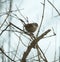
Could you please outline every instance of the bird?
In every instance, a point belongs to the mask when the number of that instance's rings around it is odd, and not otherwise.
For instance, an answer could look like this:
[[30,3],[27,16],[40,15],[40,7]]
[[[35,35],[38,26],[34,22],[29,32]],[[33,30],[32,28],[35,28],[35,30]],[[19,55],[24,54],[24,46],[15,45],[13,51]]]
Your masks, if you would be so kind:
[[32,33],[34,33],[36,30],[38,26],[38,24],[36,23],[27,23],[29,24],[25,24],[24,26],[27,32]]

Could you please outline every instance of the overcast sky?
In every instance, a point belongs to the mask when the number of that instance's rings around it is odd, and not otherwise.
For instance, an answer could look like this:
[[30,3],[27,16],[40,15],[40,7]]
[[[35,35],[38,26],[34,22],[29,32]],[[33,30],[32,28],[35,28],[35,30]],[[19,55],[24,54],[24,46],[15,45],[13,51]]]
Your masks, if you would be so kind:
[[[60,37],[60,32],[59,34],[60,30],[60,17],[53,17],[57,15],[57,13],[53,8],[47,1],[48,0],[46,0],[45,13],[43,23],[42,25],[40,34],[46,30],[50,28],[52,30],[52,27],[53,27],[56,34],[56,36],[52,36],[54,37],[44,39],[39,42],[39,46],[41,47],[44,52],[45,52],[48,47],[49,43],[50,44],[49,48],[46,53],[47,58],[49,62],[53,61],[55,52],[55,43],[56,45],[56,53],[57,51],[56,55],[57,54],[56,58],[58,59],[59,51],[58,53],[59,49],[59,45]],[[24,8],[25,9],[21,11],[24,16],[26,17],[27,16],[29,20],[30,24],[31,22],[35,22],[39,24],[40,24],[42,13],[43,6],[40,2],[44,3],[43,2],[43,0],[20,0],[19,4],[16,3],[19,1],[17,0],[17,2],[14,3],[20,8]],[[54,0],[54,3],[53,0],[50,0],[56,7],[59,11],[60,9],[59,10],[60,5],[60,1],[58,0]],[[48,34],[50,35],[54,32],[52,31],[50,31],[52,32]],[[52,14],[52,12],[53,12],[53,13]]]
[[[41,48],[43,51],[44,52],[45,52],[45,54],[48,60],[48,62],[52,62],[54,60],[55,48],[55,44],[56,46],[56,56],[57,54],[56,58],[58,59],[59,55],[59,48],[60,34],[60,17],[59,16],[57,17],[53,17],[56,16],[58,14],[53,8],[47,1],[48,0],[46,0],[45,11],[43,22],[41,29],[41,31],[39,35],[41,34],[48,29],[51,29],[51,32],[47,35],[52,35],[53,34],[53,30],[52,27],[53,27],[56,34],[57,35],[50,38],[47,38],[43,39],[40,41],[38,42],[40,43],[38,43]],[[20,11],[22,12],[21,13],[25,16],[23,17],[28,17],[29,23],[35,22],[38,23],[39,26],[41,19],[42,15],[43,5],[40,3],[43,3],[44,0],[19,0],[21,1],[17,0],[13,0],[13,10],[16,9],[16,5],[19,9],[24,9]],[[14,49],[16,44],[17,44],[17,40],[19,40],[13,33],[11,36],[11,40],[14,45],[11,45]],[[59,11],[60,9],[60,1],[58,0],[50,0],[56,7]],[[19,23],[16,19],[12,19],[13,24],[14,23],[21,28],[22,28],[22,25],[19,25],[22,23]],[[23,40],[26,45],[29,45],[27,44],[30,43],[25,41],[29,41],[28,40],[24,38]],[[21,54],[23,54],[23,52],[25,49],[24,47],[22,51],[22,46],[20,46],[21,50]],[[23,18],[18,12],[16,13],[19,17]],[[13,39],[14,38],[17,38],[15,39],[14,40],[13,42]],[[46,51],[46,50],[48,48],[47,52],[44,51]],[[26,22],[25,19],[24,21]],[[31,50],[34,51],[36,50]],[[35,52],[34,53],[35,55]]]

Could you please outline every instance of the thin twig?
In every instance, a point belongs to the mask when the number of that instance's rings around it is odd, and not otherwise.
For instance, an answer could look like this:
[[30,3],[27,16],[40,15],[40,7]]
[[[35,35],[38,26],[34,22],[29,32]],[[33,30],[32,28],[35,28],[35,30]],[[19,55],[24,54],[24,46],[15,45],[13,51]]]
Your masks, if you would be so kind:
[[10,21],[10,24],[3,30],[2,31],[0,34],[0,37],[4,31],[11,25],[18,29],[24,33],[30,36],[30,37],[33,36],[29,33],[28,33],[25,31],[16,26],[12,23]]
[[38,55],[38,61],[41,62],[40,59],[41,59],[40,56],[41,55],[37,46],[36,47]]
[[1,48],[0,47],[0,51],[9,59],[14,62],[17,62],[15,61],[7,55],[5,53],[3,49]]
[[3,30],[2,31],[0,34],[0,37],[4,31],[10,26],[10,24]]
[[[9,11],[5,12],[0,13],[0,17],[9,13]],[[10,12],[12,13],[13,12],[17,12],[18,10],[11,10]],[[19,10],[24,10],[22,9],[24,8],[20,9]]]
[[[7,30],[9,29],[5,30],[6,31],[16,32],[19,33],[28,39],[31,40],[31,39],[27,37],[27,36],[23,34],[19,31],[12,29],[14,30]],[[1,31],[3,31],[2,29]]]
[[1,28],[4,24],[6,22],[8,24],[6,21],[9,16],[11,12],[12,2],[10,0],[10,5],[9,10],[5,19],[0,27],[1,30]]
[[23,30],[16,26],[12,23],[10,21],[10,25],[11,25],[18,29],[24,33],[30,36],[31,38],[31,35],[34,39],[36,37],[31,34]]
[[[27,47],[29,46],[25,45],[20,36],[19,36],[15,33],[14,33],[19,39],[24,46]],[[25,37],[27,38],[26,35]],[[29,40],[31,40],[30,38]],[[23,34],[22,33],[22,35],[23,35]],[[19,44],[19,43],[18,42],[18,44]]]
[[17,14],[11,13],[15,16],[16,16],[18,20],[19,20],[24,24],[26,24],[23,20],[16,15]]
[[17,4],[16,7],[21,16],[26,20],[26,19],[20,11],[18,7],[17,8]]
[[[46,62],[48,62],[46,57],[45,57],[45,55],[41,49],[37,44],[36,47],[41,51],[39,53],[41,58]],[[41,55],[41,53],[43,54]],[[42,56],[43,55],[43,57]],[[43,58],[44,57],[44,58]]]
[[21,62],[26,62],[26,59],[32,48],[36,45],[38,41],[42,39],[45,35],[51,31],[49,28],[47,31],[46,31],[38,37],[33,40],[31,44],[30,44],[25,52],[24,52]]
[[30,35],[30,34],[23,30],[16,26],[12,23],[10,21],[10,25],[11,25],[23,32],[28,35]]
[[[10,53],[14,55],[16,54],[12,53],[16,51],[11,51],[9,52],[3,52],[6,53]],[[18,56],[15,57],[18,58],[20,61],[21,59],[20,60]],[[0,53],[1,55],[1,51]]]
[[50,42],[44,53],[46,54],[47,51],[51,44],[51,42]]
[[[18,41],[18,44],[16,50],[14,57],[14,59],[13,59],[14,61],[17,54],[20,43],[20,41]],[[16,33],[15,34],[18,36]]]
[[39,33],[41,28],[44,16],[45,6],[45,0],[44,0],[43,9],[42,17],[40,25],[38,30],[37,35],[37,37]]
[[48,36],[42,38],[48,38],[54,36],[56,36],[56,34],[55,34]]
[[3,22],[0,27],[0,29],[1,29],[5,22],[8,24],[6,21],[7,19],[9,16],[9,14],[8,14]]
[[60,14],[60,13],[54,5],[48,0],[47,0],[56,11],[58,14],[59,16]]

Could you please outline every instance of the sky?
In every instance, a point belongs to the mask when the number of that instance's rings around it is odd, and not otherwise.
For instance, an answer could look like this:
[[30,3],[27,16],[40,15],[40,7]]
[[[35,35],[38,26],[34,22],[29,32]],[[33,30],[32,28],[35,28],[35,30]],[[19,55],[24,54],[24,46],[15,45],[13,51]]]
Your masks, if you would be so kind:
[[[57,58],[58,60],[59,51],[58,53],[59,47],[59,42],[60,38],[59,40],[60,34],[59,36],[60,28],[59,30],[60,20],[59,22],[60,18],[60,17],[53,17],[57,15],[57,13],[47,1],[48,0],[46,0],[45,13],[43,23],[42,25],[40,34],[44,32],[45,30],[49,29],[53,30],[52,29],[53,26],[55,32],[57,35],[50,38],[44,39],[40,41],[38,42],[40,43],[38,43],[42,50],[45,52],[47,48],[48,48],[47,52],[46,53],[47,58],[49,62],[52,62],[54,58],[55,50],[55,43],[56,45],[56,50],[57,54],[56,52]],[[18,5],[16,1],[15,4],[20,8],[24,8],[24,10],[21,10],[22,13],[26,18],[27,16],[30,23],[35,22],[39,24],[40,24],[42,13],[43,5],[40,3],[44,1],[43,0],[20,0],[20,2]],[[59,10],[59,5],[60,7],[59,0],[57,1],[58,0],[54,0],[54,5],[55,5],[58,10]],[[49,36],[50,35],[54,32],[52,30],[50,34],[49,32]],[[49,1],[53,2],[52,0]],[[25,38],[24,41],[26,40]],[[53,15],[52,13],[53,11]],[[50,44],[50,46],[48,45]],[[26,44],[26,43],[25,42],[25,44]],[[49,46],[49,49],[48,47]],[[29,56],[30,58],[30,55]]]
[[[56,32],[56,36],[55,36],[48,38],[43,39],[38,42],[39,45],[45,54],[48,60],[48,62],[52,62],[54,60],[55,48],[56,45],[56,57],[58,60],[59,54],[59,49],[60,43],[59,45],[60,37],[60,32],[59,34],[60,30],[60,17],[59,16],[55,17],[57,14],[57,13],[54,9],[47,1],[47,0],[46,1],[45,10],[44,17],[42,25],[41,30],[39,34],[40,35],[45,31],[48,29],[51,29],[51,31],[48,35],[48,36],[53,34],[53,31],[52,26],[54,29],[55,34]],[[21,13],[25,16],[23,17],[28,17],[29,23],[33,23],[34,22],[38,23],[38,26],[40,24],[42,16],[43,5],[40,3],[43,3],[43,0],[19,0],[21,1],[17,0],[18,1],[14,0],[13,1],[13,5],[12,9],[15,10],[16,9],[16,5],[19,9],[24,9],[20,11],[22,12]],[[15,46],[15,45],[19,45],[18,44],[17,40],[18,42],[19,40],[20,39],[16,36],[15,35],[13,32],[11,35],[11,41],[12,41],[14,42],[11,42],[11,47],[12,49],[16,49]],[[13,23],[22,29],[22,25],[21,22],[14,18],[12,19],[12,23]],[[60,6],[60,2],[59,4],[60,1],[58,0],[50,0],[53,4],[54,2],[54,4],[58,10],[60,10],[59,8]],[[18,47],[20,47],[20,52],[22,52],[18,54],[20,55],[23,54],[26,49],[27,48],[23,46],[22,43],[19,44],[22,45]],[[29,43],[28,39],[27,39],[24,37],[20,34],[17,35],[21,36],[20,35],[22,36],[21,38],[25,45],[26,43],[27,47]],[[16,12],[17,15],[23,19],[26,23],[27,23],[26,20],[24,20],[25,19],[21,16],[22,15],[18,13],[20,12]],[[32,54],[33,53],[34,55],[38,52],[35,52],[35,49],[32,49],[31,53],[29,54]],[[31,56],[32,55],[27,56],[30,58]],[[3,35],[6,35],[4,32]],[[2,37],[5,38],[5,37],[6,36]],[[6,43],[5,46],[7,46]],[[47,53],[46,51],[47,48]],[[14,37],[14,41],[13,40]],[[36,36],[36,33],[35,34]],[[8,44],[8,41],[7,42]],[[23,47],[23,50],[22,48]],[[33,52],[34,51],[34,54]]]

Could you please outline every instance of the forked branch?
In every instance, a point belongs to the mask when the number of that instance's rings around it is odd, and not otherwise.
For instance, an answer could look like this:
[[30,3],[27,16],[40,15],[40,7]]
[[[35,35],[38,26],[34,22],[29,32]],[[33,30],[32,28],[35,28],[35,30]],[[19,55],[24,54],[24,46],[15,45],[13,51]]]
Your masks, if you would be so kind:
[[45,35],[51,31],[49,28],[47,31],[46,31],[38,37],[33,40],[31,44],[30,44],[25,52],[24,52],[21,62],[26,62],[26,59],[31,50],[37,43],[37,41],[38,43],[40,39],[41,40]]

